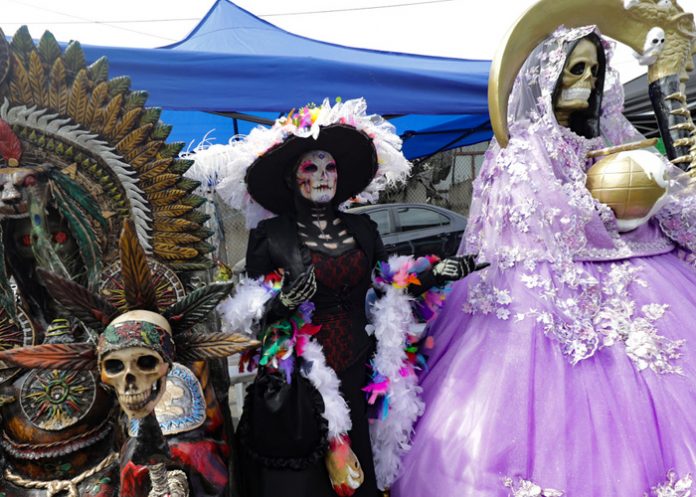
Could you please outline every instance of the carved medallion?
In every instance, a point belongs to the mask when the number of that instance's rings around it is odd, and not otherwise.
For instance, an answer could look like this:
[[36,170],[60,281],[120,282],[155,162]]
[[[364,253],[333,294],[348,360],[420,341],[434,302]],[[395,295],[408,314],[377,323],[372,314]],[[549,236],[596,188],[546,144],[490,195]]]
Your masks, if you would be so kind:
[[94,373],[86,371],[36,370],[27,375],[22,386],[20,397],[20,404],[24,413],[33,425],[41,429],[52,431],[62,430],[76,424],[88,414],[95,400],[97,383]]
[[[202,425],[206,417],[206,404],[204,395],[201,385],[192,371],[179,363],[174,363],[172,368],[167,377],[165,392],[162,398],[155,408],[155,413],[163,434],[168,435],[189,431]],[[132,419],[129,428],[129,434],[132,438],[138,434],[139,423],[137,419]]]

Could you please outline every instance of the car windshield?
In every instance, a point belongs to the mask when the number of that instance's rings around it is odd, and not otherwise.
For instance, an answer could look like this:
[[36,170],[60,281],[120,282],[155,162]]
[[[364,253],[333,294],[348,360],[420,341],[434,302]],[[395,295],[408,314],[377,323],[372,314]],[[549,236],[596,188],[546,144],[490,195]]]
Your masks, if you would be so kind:
[[429,209],[417,208],[400,208],[397,212],[400,227],[402,231],[408,231],[441,226],[449,223],[449,219],[445,216]]

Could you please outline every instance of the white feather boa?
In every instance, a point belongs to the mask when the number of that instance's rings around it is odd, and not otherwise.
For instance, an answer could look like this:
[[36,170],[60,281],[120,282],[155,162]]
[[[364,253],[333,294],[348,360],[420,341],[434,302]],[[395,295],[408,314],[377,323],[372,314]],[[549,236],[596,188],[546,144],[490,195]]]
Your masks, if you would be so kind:
[[347,434],[352,426],[349,409],[339,390],[340,382],[334,370],[326,364],[326,360],[321,345],[314,340],[310,340],[305,346],[302,356],[304,360],[311,364],[309,370],[302,373],[321,394],[325,407],[323,417],[328,421],[328,434],[330,439]]
[[264,283],[264,278],[253,279],[245,277],[236,285],[234,294],[226,298],[216,307],[221,318],[223,331],[230,332],[253,334],[255,325],[262,320],[265,303],[274,296],[274,290]]
[[[327,421],[329,438],[339,437],[348,433],[352,426],[349,409],[339,390],[340,382],[334,370],[328,366],[321,345],[312,339],[305,344],[301,357],[311,366],[301,373],[308,379],[321,395],[325,408],[323,416]],[[255,279],[243,278],[235,289],[235,293],[219,304],[217,310],[221,317],[223,325],[223,330],[254,334],[256,325],[262,320],[265,303],[272,298],[275,292],[262,278]]]
[[[417,340],[423,332],[424,327],[418,327],[412,312],[411,303],[412,299],[404,289],[386,286],[384,295],[376,301],[372,310],[372,324],[377,341],[377,349],[372,362],[376,372],[389,379],[387,394],[389,401],[388,415],[383,419],[374,420],[370,426],[371,439],[378,487],[385,490],[398,478],[401,465],[401,456],[410,449],[411,436],[414,424],[424,410],[424,403],[420,397],[421,389],[418,385],[418,380],[414,372],[406,366],[407,359],[405,348],[409,334]],[[398,268],[399,262],[395,257],[388,261],[393,268]],[[404,264],[412,258],[399,258]]]

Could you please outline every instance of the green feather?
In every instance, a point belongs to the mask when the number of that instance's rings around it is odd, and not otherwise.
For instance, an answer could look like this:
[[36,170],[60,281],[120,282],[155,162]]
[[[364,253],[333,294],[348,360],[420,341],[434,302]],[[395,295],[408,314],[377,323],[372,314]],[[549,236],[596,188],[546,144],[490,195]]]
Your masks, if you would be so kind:
[[61,54],[61,50],[52,32],[46,31],[41,38],[37,48],[38,52],[45,64],[51,67],[57,58],[59,58]]
[[98,285],[102,267],[102,253],[98,238],[93,228],[85,218],[84,212],[78,206],[71,202],[75,198],[67,195],[60,187],[55,187],[57,183],[52,183],[54,199],[58,206],[59,210],[68,223],[72,234],[78,246],[81,256],[86,267],[88,278],[88,288],[93,289]]
[[45,200],[44,196],[30,188],[29,203],[29,210],[32,227],[31,233],[32,241],[31,247],[37,262],[37,266],[42,267],[51,271],[66,279],[72,279],[64,265],[52,246],[47,230],[47,222],[45,214]]
[[6,268],[5,261],[5,250],[3,240],[2,226],[0,224],[0,305],[7,313],[9,317],[13,322],[17,323],[14,292],[12,290]]
[[55,182],[55,186],[63,192],[67,198],[75,202],[95,220],[99,223],[104,230],[108,230],[108,223],[102,214],[98,204],[93,199],[79,184],[66,175],[57,170],[51,170],[49,173],[51,179]]
[[73,76],[86,66],[84,53],[79,42],[77,41],[71,41],[65,51],[63,57],[64,62],[67,72]]
[[27,26],[21,26],[17,31],[13,37],[11,44],[13,51],[19,55],[26,63],[29,54],[34,48],[33,39],[32,39]]
[[90,77],[93,83],[98,83],[107,80],[108,76],[108,61],[106,57],[101,57],[89,66],[88,69]]
[[214,310],[218,303],[230,293],[234,285],[230,282],[223,283],[212,283],[195,290],[165,310],[163,314],[173,328],[173,335],[188,330],[205,319],[210,312]]

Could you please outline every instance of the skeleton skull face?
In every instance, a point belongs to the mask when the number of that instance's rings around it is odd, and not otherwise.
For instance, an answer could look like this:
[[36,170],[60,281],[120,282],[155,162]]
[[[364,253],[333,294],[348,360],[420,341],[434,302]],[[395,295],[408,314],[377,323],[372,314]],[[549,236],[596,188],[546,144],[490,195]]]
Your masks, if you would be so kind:
[[[100,360],[101,380],[115,389],[120,405],[129,418],[141,419],[151,413],[164,394],[166,383],[166,378],[170,365],[156,350],[143,346],[132,346],[107,352]],[[161,315],[147,311],[130,311],[113,321],[110,326],[124,322],[138,320],[142,322],[155,324],[161,328],[170,329],[169,325]]]
[[35,175],[37,173],[29,168],[11,167],[9,168],[0,168],[0,217],[5,218],[23,218],[28,216],[28,208],[27,187],[33,185],[38,181]]
[[300,158],[296,173],[296,182],[300,193],[302,197],[314,203],[323,204],[330,202],[334,197],[336,193],[337,183],[337,170],[335,161],[331,154],[325,151],[315,150],[303,154]]
[[574,111],[589,108],[589,100],[596,84],[599,67],[597,48],[592,42],[586,39],[581,39],[569,56],[563,70],[560,93],[555,104],[555,109],[557,116],[562,124],[559,114],[568,114]]

